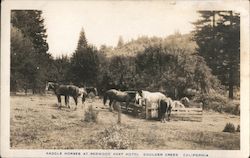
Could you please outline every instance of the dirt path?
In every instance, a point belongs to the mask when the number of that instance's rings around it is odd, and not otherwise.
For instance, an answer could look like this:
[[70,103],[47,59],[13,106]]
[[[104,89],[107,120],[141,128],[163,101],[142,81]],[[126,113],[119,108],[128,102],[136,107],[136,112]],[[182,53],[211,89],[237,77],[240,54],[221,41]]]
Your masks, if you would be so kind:
[[[85,106],[79,105],[76,111],[74,108],[73,100],[70,100],[71,109],[63,108],[59,111],[56,104],[56,97],[52,95],[53,96],[11,96],[11,122],[10,126],[11,140],[11,147],[18,149],[100,149],[97,138],[103,130],[111,127],[117,123],[117,113],[109,111],[108,107],[103,105],[101,99],[87,99]],[[171,121],[164,124],[158,121],[141,119],[125,114],[121,115],[122,125],[127,132],[131,133],[131,140],[134,144],[133,149],[217,149],[234,149],[236,150],[240,148],[240,133],[228,133],[222,132],[226,123],[231,122],[237,127],[240,123],[240,118],[237,116],[212,112],[203,112],[203,122],[177,121]],[[98,117],[98,123],[87,123],[83,121],[85,111],[91,104],[95,110],[99,112]]]

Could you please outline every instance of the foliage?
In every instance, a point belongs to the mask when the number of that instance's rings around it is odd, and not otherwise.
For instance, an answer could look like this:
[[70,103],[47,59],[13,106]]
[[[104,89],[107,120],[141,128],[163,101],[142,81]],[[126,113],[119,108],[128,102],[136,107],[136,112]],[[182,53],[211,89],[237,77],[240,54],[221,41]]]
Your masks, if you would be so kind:
[[51,60],[51,56],[47,53],[48,49],[48,45],[46,39],[47,38],[46,31],[44,24],[44,20],[42,17],[42,11],[36,10],[13,10],[11,13],[11,63],[11,90],[15,91],[18,89],[32,89],[34,94],[35,92],[43,92],[47,74],[48,64]]
[[52,79],[56,82],[66,84],[66,83],[70,83],[71,78],[70,80],[69,76],[70,78],[69,72],[70,74],[70,58],[67,56],[61,55],[63,56],[58,57],[53,60],[52,60],[50,64],[51,64],[49,71],[49,73],[47,74],[51,75],[47,77],[50,79]]
[[84,117],[84,121],[87,122],[92,122],[97,123],[98,121],[98,111],[96,111],[94,110],[92,105],[88,107],[87,111],[85,111]]
[[117,46],[118,48],[123,46],[124,44],[124,42],[122,36],[120,36],[118,42]]
[[233,99],[233,90],[235,86],[239,87],[240,79],[239,74],[240,76],[240,66],[239,68],[240,60],[240,19],[239,14],[231,11],[199,11],[201,17],[198,21],[194,23],[196,27],[194,39],[198,46],[197,50],[200,54],[200,55],[204,57],[208,65],[212,70],[214,75],[218,77],[222,83],[224,85],[229,87],[229,97]]
[[[148,85],[145,88],[156,90],[163,88],[165,93],[172,97],[177,98],[183,97],[183,93],[185,89],[190,88],[201,90],[203,92],[208,92],[209,89],[214,89],[218,88],[219,83],[217,79],[211,74],[211,70],[207,67],[205,63],[201,57],[195,54],[189,55],[189,53],[185,53],[186,50],[183,48],[173,48],[165,46],[156,46],[154,47],[145,49],[143,53],[138,55],[136,59],[136,64],[139,76],[140,75],[144,80],[146,77]],[[173,94],[176,90],[178,94]]]
[[126,130],[127,129],[123,127],[118,125],[112,125],[111,127],[103,129],[105,130],[104,131],[100,132],[98,136],[99,136],[98,141],[98,145],[103,149],[133,149],[134,147],[134,143],[132,142],[136,140],[133,139],[133,135],[131,135],[131,133]]
[[97,50],[94,46],[91,46],[87,45],[87,43],[84,31],[82,28],[82,32],[81,30],[77,48],[75,52],[73,54],[71,58],[70,69],[71,75],[70,77],[72,81],[74,84],[83,86],[86,85],[95,85],[97,81],[97,77],[99,65],[98,51]]
[[238,125],[236,131],[236,132],[240,132],[240,125]]
[[10,77],[11,87],[11,91],[16,91],[16,90],[21,88],[25,89],[26,92],[28,90],[27,89],[31,87],[32,82],[35,77],[36,71],[35,63],[34,48],[32,43],[30,39],[24,36],[20,30],[14,27],[11,27],[11,73]]
[[77,50],[81,50],[88,47],[88,43],[86,38],[84,29],[82,28],[81,32],[80,33],[79,39],[77,47]]
[[207,110],[211,109],[218,112],[223,112],[230,113],[235,115],[239,115],[240,113],[240,105],[238,101],[234,101],[230,99],[227,98],[222,92],[223,91],[217,92],[214,91],[206,94],[195,95],[197,96],[194,99],[195,102],[201,102],[203,103],[203,107],[206,111]]
[[233,132],[235,132],[235,128],[234,124],[230,123],[227,123],[223,130],[223,132],[235,133]]
[[[204,93],[208,92],[212,89],[218,89],[220,86],[218,79],[212,75],[211,70],[206,64],[203,58],[197,54],[195,50],[196,46],[194,42],[190,40],[192,36],[190,35],[182,35],[177,33],[166,38],[155,38],[141,37],[126,43],[122,46],[111,49],[103,46],[101,50],[108,55],[110,50],[114,55],[108,58],[108,63],[103,76],[102,84],[105,88],[103,89],[115,88],[123,90],[142,89],[146,89],[152,91],[161,91],[172,97],[177,98],[184,96],[183,91],[188,88],[191,88],[199,90]],[[125,56],[122,54],[128,54]]]

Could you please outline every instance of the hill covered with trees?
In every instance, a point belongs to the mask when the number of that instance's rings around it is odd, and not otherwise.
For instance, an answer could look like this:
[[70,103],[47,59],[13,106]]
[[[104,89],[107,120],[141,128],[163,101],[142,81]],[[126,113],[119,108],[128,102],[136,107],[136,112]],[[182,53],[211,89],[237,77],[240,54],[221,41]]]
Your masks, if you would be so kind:
[[[46,29],[43,23],[42,11],[12,11],[11,22],[11,91],[32,89],[34,93],[39,93],[43,91],[46,81],[53,81],[64,84],[74,84],[78,86],[94,86],[98,88],[100,94],[106,90],[112,88],[123,90],[133,90],[144,89],[152,91],[160,91],[174,98],[179,98],[185,95],[186,89],[194,89],[203,94],[216,91],[219,92],[226,91],[225,87],[229,86],[229,90],[233,87],[239,87],[239,56],[237,40],[238,36],[231,37],[232,31],[236,36],[238,27],[237,14],[231,14],[227,12],[216,12],[216,15],[221,16],[221,19],[216,21],[214,27],[210,17],[214,15],[203,11],[200,20],[196,22],[196,30],[192,33],[183,35],[177,32],[174,34],[163,38],[142,36],[125,42],[121,36],[120,36],[116,47],[103,45],[98,49],[94,45],[89,44],[83,27],[79,34],[79,38],[76,50],[72,52],[72,56],[64,56],[53,58],[48,52],[48,45],[46,41]],[[236,43],[229,42],[232,37]],[[233,52],[236,56],[230,57]],[[235,72],[233,77],[231,71]],[[222,70],[228,73],[223,74]],[[231,17],[233,21],[230,21]],[[228,21],[230,25],[227,25]],[[233,83],[228,81],[234,81]]]

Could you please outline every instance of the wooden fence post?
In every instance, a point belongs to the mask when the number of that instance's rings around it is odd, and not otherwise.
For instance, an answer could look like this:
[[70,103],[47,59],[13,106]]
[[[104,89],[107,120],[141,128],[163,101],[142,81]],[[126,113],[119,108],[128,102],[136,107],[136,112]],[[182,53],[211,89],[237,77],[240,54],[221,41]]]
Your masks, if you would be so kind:
[[118,115],[118,122],[116,123],[121,124],[121,105],[117,105]]

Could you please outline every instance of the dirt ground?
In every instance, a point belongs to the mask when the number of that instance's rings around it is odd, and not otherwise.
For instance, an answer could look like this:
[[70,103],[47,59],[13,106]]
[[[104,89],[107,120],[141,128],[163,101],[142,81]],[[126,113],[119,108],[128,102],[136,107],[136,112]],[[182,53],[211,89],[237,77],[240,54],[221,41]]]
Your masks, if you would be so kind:
[[[32,95],[28,96],[23,96],[11,96],[10,140],[11,149],[101,149],[97,139],[101,132],[117,124],[117,113],[109,111],[108,106],[104,106],[101,99],[97,98],[91,99],[88,97],[84,105],[79,104],[77,110],[74,110],[75,106],[72,98],[70,101],[71,109],[64,107],[60,110],[57,107],[57,101],[55,95],[37,96]],[[203,114],[203,118],[202,122],[181,121],[172,121],[164,123],[154,120],[146,120],[123,113],[121,116],[121,125],[125,130],[131,134],[131,140],[134,146],[129,148],[133,149],[175,149],[198,150],[240,150],[240,132],[232,133],[222,132],[227,122],[231,122],[237,127],[240,123],[240,117],[238,116],[205,111]],[[98,123],[90,123],[83,121],[85,112],[90,105],[92,105],[95,111],[98,111]]]

